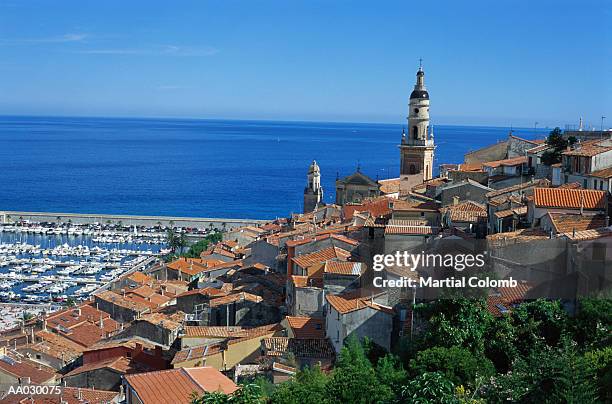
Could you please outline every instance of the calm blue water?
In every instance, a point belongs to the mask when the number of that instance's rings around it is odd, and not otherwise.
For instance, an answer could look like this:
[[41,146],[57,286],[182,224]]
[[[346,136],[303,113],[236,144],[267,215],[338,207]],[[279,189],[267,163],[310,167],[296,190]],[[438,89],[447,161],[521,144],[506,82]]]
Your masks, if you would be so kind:
[[[402,125],[379,124],[209,120],[18,117],[0,117],[0,210],[11,210],[243,218],[271,218],[301,211],[307,168],[314,158],[321,167],[326,202],[333,202],[336,175],[344,176],[353,173],[359,163],[363,172],[374,178],[395,177],[399,172],[399,144]],[[436,164],[461,162],[466,152],[506,138],[509,129],[493,127],[436,126]],[[515,129],[516,135],[533,139],[533,129]]]

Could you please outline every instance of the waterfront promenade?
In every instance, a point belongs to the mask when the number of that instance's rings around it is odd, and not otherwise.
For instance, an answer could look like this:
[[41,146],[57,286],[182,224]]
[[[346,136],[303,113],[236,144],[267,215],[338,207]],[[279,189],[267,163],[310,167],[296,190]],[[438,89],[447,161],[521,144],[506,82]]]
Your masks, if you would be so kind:
[[244,226],[257,226],[266,223],[266,220],[246,219],[181,217],[160,216],[118,215],[45,212],[4,211],[0,211],[0,223],[6,224],[22,220],[27,220],[35,222],[65,223],[69,221],[76,224],[108,223],[115,224],[120,222],[124,225],[149,226],[157,226],[155,225],[205,229],[209,229],[230,230]]

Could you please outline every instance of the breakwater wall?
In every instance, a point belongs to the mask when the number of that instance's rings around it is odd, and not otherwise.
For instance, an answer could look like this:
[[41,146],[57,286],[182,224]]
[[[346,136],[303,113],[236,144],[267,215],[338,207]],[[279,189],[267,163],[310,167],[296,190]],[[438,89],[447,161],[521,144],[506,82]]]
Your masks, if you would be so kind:
[[267,220],[247,219],[213,218],[205,218],[158,216],[122,215],[46,212],[2,211],[0,211],[0,223],[4,224],[17,222],[23,220],[28,220],[34,222],[67,223],[69,222],[77,224],[109,223],[114,224],[121,222],[122,225],[151,226],[161,225],[168,226],[207,229],[230,230],[244,226],[257,226],[265,223]]

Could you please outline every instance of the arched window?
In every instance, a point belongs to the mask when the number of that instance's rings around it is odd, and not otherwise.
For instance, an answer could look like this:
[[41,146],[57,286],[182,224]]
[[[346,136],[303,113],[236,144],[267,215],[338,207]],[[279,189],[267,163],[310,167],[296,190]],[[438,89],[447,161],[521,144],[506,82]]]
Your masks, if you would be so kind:
[[412,163],[409,167],[409,174],[414,175],[412,174],[416,174],[416,166],[413,164]]
[[414,139],[418,139],[418,128],[417,126],[413,126],[412,130],[413,132],[413,137]]

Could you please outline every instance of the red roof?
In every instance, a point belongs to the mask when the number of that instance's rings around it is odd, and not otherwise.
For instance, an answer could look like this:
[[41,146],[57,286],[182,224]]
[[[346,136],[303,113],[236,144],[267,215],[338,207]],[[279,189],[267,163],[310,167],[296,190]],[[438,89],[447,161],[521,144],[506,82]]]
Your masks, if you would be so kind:
[[196,368],[181,368],[136,374],[125,376],[125,380],[138,396],[143,404],[171,404],[190,403],[192,399],[192,394],[202,395],[205,391],[210,392],[220,392],[231,395],[239,387],[220,372],[212,367],[198,367]]
[[325,320],[321,318],[309,317],[287,316],[286,318],[287,322],[293,333],[294,337],[299,339],[308,338],[325,338]]
[[330,247],[308,254],[300,255],[292,258],[293,262],[297,265],[303,268],[306,268],[312,265],[334,259],[345,260],[350,257],[351,253],[345,250],[338,247]]
[[578,209],[582,207],[585,209],[606,209],[606,191],[578,189],[556,188],[534,188],[534,200],[537,207],[559,208]]

